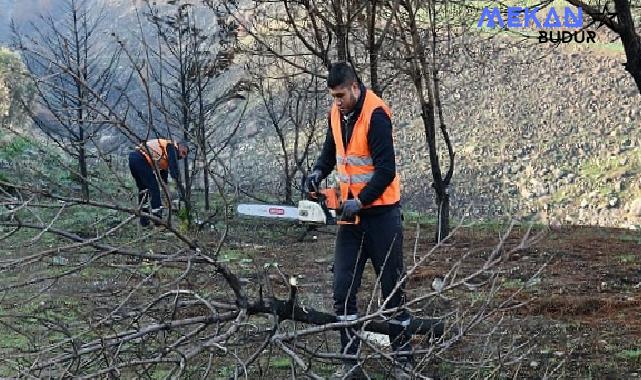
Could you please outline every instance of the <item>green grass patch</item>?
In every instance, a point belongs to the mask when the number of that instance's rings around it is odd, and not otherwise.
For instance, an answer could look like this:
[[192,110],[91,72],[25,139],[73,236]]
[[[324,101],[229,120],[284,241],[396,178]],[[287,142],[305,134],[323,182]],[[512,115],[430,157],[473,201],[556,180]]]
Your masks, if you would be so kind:
[[[337,365],[335,364],[322,362],[320,361],[316,363],[314,363],[313,371],[318,375],[322,376],[326,378],[330,378],[331,376],[335,371],[337,367]],[[374,376],[371,378],[375,379],[378,377]]]
[[218,255],[218,261],[221,262],[226,263],[238,261],[242,258],[243,254],[243,252],[238,250],[232,249],[227,249],[225,250],[221,250],[219,254]]
[[[88,206],[76,205],[63,210],[53,223],[52,228],[68,231],[83,237],[93,237],[106,232],[125,219],[125,214],[115,210],[104,209]],[[25,222],[32,222],[36,224],[43,224],[43,221],[50,222],[54,219],[60,210],[55,208],[34,208],[32,209],[23,209],[16,212],[16,216]],[[42,240],[37,244],[53,243],[57,241],[69,241],[57,235],[51,234],[46,234],[41,237],[47,241]],[[28,233],[14,236],[9,240],[24,242],[31,238],[27,236],[37,234],[37,230],[24,230]]]
[[638,256],[634,254],[622,254],[617,256],[617,259],[621,262],[625,264],[629,263],[633,263],[637,262],[638,258]]
[[147,276],[153,273],[158,270],[158,264],[156,263],[146,262],[142,262],[137,268],[140,273]]
[[404,227],[415,227],[417,223],[422,226],[427,226],[436,225],[437,221],[436,215],[431,213],[424,213],[413,211],[403,211]]
[[[473,224],[472,229],[480,232],[484,232],[497,233],[506,232],[510,226],[511,222],[509,220],[495,219],[488,219],[480,221]],[[518,223],[513,226],[512,231],[518,231],[519,233],[527,231],[527,229],[531,228],[533,233],[542,230],[547,226],[543,223],[533,221],[529,221],[525,220]]]
[[17,350],[25,350],[29,348],[30,342],[29,338],[24,334],[19,333],[14,331],[9,331],[4,329],[0,329],[0,352],[10,350],[8,351]]
[[503,282],[502,286],[507,289],[518,289],[523,287],[524,286],[524,282],[520,279],[508,279]]
[[[583,185],[573,184],[564,187],[564,191],[568,193],[567,198],[573,199],[576,204],[586,197],[585,191],[580,189],[585,187],[592,189],[606,202],[609,197],[616,196],[620,201],[620,205],[638,196],[633,187],[629,187],[630,182],[630,178],[635,178],[641,174],[641,155],[634,151],[628,150],[616,156],[597,157],[583,162],[579,168],[578,173],[584,182]],[[616,185],[620,182],[621,186]]]
[[641,244],[641,234],[637,233],[635,234],[624,234],[619,237],[620,240],[622,241],[631,242],[635,242]]
[[505,221],[497,220],[485,220],[475,224],[473,228],[479,230],[486,232],[492,232],[496,233],[501,232],[506,230],[510,226]]
[[635,175],[641,173],[641,160],[638,155],[628,151],[614,157],[599,158],[599,157],[589,160],[582,165],[579,169],[580,174],[585,177],[592,180],[615,179],[627,175]]
[[155,367],[152,373],[151,372],[151,376],[153,379],[162,380],[169,378],[172,372],[171,370],[160,368]]
[[555,192],[551,195],[550,200],[553,204],[558,204],[568,200],[568,191],[565,189],[559,189],[559,190]]
[[272,367],[276,369],[283,370],[285,370],[291,368],[291,358],[285,357],[281,357],[274,359],[271,363]]
[[[35,349],[44,345],[61,343],[69,339],[57,326],[76,326],[82,322],[82,306],[79,299],[63,295],[50,296],[42,295],[38,298],[30,299],[30,293],[22,292],[18,294],[12,294],[15,298],[4,300],[0,307],[0,356],[4,353],[10,354],[22,351]],[[8,376],[6,372],[0,372]]]
[[234,378],[235,366],[231,365],[222,365],[224,366],[220,366],[217,370],[217,375],[216,379],[225,379]]
[[14,136],[8,143],[0,145],[0,159],[10,160],[14,160],[19,157],[25,154],[29,149],[33,147],[33,143],[32,140],[22,136]]
[[104,278],[113,279],[117,277],[121,272],[119,269],[106,266],[99,263],[95,263],[97,264],[87,266],[80,271],[79,276],[85,279],[98,280]]
[[641,348],[638,349],[626,350],[624,350],[617,354],[617,357],[623,359],[633,361],[639,361],[641,357]]

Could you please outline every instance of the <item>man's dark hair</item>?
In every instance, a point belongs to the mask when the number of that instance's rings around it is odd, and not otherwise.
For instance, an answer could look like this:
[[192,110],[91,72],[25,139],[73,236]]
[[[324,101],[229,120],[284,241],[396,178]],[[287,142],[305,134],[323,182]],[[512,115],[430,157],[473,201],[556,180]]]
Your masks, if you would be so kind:
[[336,88],[334,87],[349,85],[354,82],[358,81],[356,74],[352,67],[348,63],[344,62],[337,62],[339,63],[332,64],[329,70],[329,74],[327,80],[327,84],[328,88]]

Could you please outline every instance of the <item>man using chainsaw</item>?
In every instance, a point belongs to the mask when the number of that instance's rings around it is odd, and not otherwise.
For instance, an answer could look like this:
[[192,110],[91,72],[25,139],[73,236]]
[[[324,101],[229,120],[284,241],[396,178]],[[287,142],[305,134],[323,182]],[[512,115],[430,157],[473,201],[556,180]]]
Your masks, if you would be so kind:
[[[390,342],[395,351],[411,351],[410,334],[405,331],[410,321],[410,314],[403,309],[404,297],[404,287],[402,283],[394,292],[395,287],[404,274],[402,250],[403,237],[400,202],[400,181],[396,171],[390,108],[377,95],[360,83],[353,69],[347,63],[336,63],[330,69],[327,83],[333,102],[328,119],[329,125],[321,154],[307,180],[307,189],[317,189],[320,183],[336,167],[339,181],[342,213],[341,218],[350,219],[359,215],[359,222],[355,224],[340,224],[337,235],[334,262],[334,306],[338,323],[358,319],[356,297],[367,259],[371,260],[375,271],[380,280],[383,299],[390,298],[384,308],[398,310],[386,316],[390,324]],[[348,355],[356,355],[361,343],[351,327],[340,330],[342,353]],[[364,374],[355,358],[344,361],[332,378],[353,379],[362,378]],[[397,357],[399,365],[395,366],[393,375],[398,379],[409,379],[412,368],[412,356],[408,354]]]
[[[150,197],[151,205],[151,213],[158,218],[162,218],[162,211],[160,189],[155,172],[154,165],[155,165],[164,184],[166,184],[168,179],[168,173],[175,180],[181,199],[184,199],[185,192],[181,181],[180,172],[177,161],[186,157],[188,153],[188,149],[186,145],[177,143],[173,141],[165,139],[151,139],[137,146],[136,149],[129,154],[129,165],[130,171],[136,183],[139,192],[138,197],[139,205],[144,205],[142,210],[148,214],[149,210],[146,204]],[[149,218],[141,215],[140,220],[140,224],[145,227],[149,225]]]

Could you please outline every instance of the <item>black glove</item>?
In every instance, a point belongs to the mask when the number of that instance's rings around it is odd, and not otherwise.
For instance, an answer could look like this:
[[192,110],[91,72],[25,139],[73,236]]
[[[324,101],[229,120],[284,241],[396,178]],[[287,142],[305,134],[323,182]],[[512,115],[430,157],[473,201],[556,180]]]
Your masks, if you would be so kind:
[[307,177],[306,182],[307,192],[313,191],[317,191],[322,180],[322,172],[319,170],[315,170]]
[[350,199],[346,201],[345,201],[343,205],[342,214],[342,218],[349,219],[353,218],[360,210],[362,206],[360,201],[356,199]]

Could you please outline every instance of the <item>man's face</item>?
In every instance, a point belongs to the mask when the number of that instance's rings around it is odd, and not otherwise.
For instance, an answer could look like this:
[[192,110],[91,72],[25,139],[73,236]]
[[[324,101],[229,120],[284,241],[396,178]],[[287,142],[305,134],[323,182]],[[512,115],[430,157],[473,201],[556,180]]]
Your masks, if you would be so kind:
[[357,102],[360,95],[360,91],[357,82],[353,82],[350,84],[337,86],[329,89],[330,94],[332,97],[334,102],[342,114],[347,114],[351,112],[355,107]]

